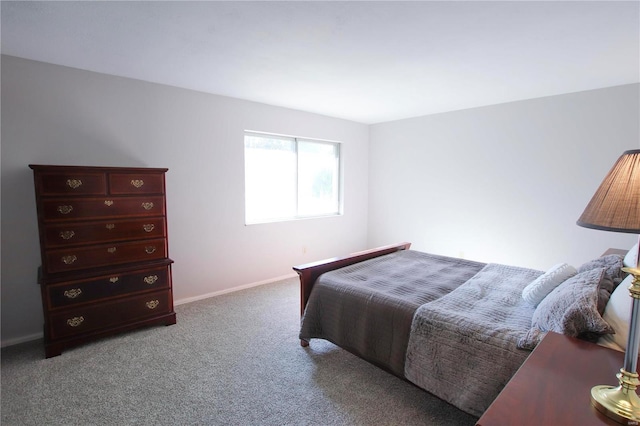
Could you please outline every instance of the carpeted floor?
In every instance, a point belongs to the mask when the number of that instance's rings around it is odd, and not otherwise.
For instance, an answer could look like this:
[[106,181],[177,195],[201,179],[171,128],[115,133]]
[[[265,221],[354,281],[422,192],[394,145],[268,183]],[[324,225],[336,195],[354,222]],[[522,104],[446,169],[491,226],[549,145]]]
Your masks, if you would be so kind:
[[385,372],[325,341],[313,339],[309,348],[300,348],[297,336],[299,325],[299,293],[296,278],[183,305],[177,306],[178,324],[167,327],[153,327],[121,335],[64,351],[62,356],[45,359],[41,340],[2,349],[1,372],[1,419],[2,425],[257,425],[473,425],[477,419],[460,411],[412,385]]

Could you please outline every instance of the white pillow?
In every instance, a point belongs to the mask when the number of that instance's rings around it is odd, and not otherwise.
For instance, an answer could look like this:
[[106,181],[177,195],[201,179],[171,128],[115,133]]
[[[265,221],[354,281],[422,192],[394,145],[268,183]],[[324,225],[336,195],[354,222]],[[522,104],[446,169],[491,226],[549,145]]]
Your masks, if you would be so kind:
[[628,275],[616,288],[613,292],[607,304],[602,318],[615,330],[615,334],[604,335],[598,340],[598,344],[618,350],[622,351],[626,350],[631,314],[632,299],[629,293],[628,289],[633,279],[633,275]]
[[577,269],[567,263],[560,263],[552,267],[546,272],[525,287],[522,292],[522,296],[525,301],[533,306],[537,306],[547,295],[559,285],[566,280],[577,274]]
[[623,262],[624,266],[629,267],[636,268],[637,266],[638,244],[637,242],[628,252],[625,256],[623,260]]

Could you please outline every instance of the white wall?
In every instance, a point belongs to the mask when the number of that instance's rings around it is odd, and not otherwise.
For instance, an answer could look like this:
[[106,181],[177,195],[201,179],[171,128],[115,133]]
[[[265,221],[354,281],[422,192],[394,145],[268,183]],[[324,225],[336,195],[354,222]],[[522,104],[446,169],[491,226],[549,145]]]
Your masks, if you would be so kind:
[[639,124],[639,85],[636,84],[428,116],[371,126],[370,139],[369,246],[403,240],[412,241],[414,249],[477,260],[526,266],[543,270],[559,262],[579,264],[598,255],[609,247],[629,247],[637,240],[635,235],[598,231],[579,227],[575,223],[603,178],[623,151],[638,148],[640,139]]
[[[40,262],[32,173],[27,164],[167,167],[167,201],[170,257],[174,260],[174,296],[177,302],[290,274],[294,265],[366,248],[368,169],[368,126],[352,122],[276,107],[10,57],[2,55],[2,153],[1,159],[2,197],[2,341],[4,345],[39,336],[42,331],[42,316],[36,270]],[[345,207],[342,217],[248,226],[244,225],[244,192],[243,133],[245,129],[332,140],[343,142]]]
[[[1,232],[2,345],[40,336],[42,323],[39,288],[35,271],[40,262],[32,176],[29,163],[168,167],[167,182],[170,256],[174,259],[174,293],[178,302],[290,274],[292,265],[398,241],[411,241],[416,250],[544,269],[562,260],[578,264],[611,247],[632,246],[636,236],[584,229],[574,224],[608,169],[624,150],[639,147],[639,84],[467,110],[369,126],[308,113],[15,58],[2,56]],[[345,164],[345,215],[341,217],[251,226],[243,225],[243,131],[247,129],[342,141]]]

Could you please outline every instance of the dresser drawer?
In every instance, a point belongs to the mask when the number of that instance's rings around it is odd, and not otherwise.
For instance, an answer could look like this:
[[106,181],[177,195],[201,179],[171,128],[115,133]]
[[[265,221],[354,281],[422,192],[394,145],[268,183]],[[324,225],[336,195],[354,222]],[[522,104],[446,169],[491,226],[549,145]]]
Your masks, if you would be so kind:
[[167,257],[167,248],[166,239],[153,239],[133,242],[119,243],[91,246],[84,246],[73,248],[50,250],[46,252],[47,266],[46,272],[53,273],[104,266],[162,259]]
[[46,290],[50,308],[52,309],[96,301],[96,300],[138,292],[168,288],[171,284],[168,265],[159,268],[101,276],[88,279],[47,286]]
[[40,195],[45,196],[76,195],[105,195],[107,190],[106,181],[106,175],[103,173],[81,172],[73,173],[50,173],[44,172],[37,175],[35,185],[40,187]]
[[62,338],[116,326],[122,326],[128,322],[169,313],[172,311],[172,302],[170,290],[156,292],[110,302],[106,302],[99,305],[85,306],[78,306],[50,316],[48,324],[51,338]]
[[165,214],[164,205],[164,198],[160,196],[155,197],[151,196],[145,197],[118,197],[98,198],[76,199],[68,198],[52,200],[46,200],[42,202],[42,213],[44,221],[57,220],[69,220],[105,218],[114,218],[128,216],[162,216]]
[[165,237],[165,221],[163,216],[128,220],[105,221],[93,222],[66,222],[62,224],[52,223],[45,225],[44,235],[45,247],[49,248],[91,243],[99,243],[111,241],[134,240],[139,239],[160,238]]
[[136,173],[111,173],[109,176],[109,182],[110,194],[117,195],[142,194],[164,194],[164,175],[160,174]]

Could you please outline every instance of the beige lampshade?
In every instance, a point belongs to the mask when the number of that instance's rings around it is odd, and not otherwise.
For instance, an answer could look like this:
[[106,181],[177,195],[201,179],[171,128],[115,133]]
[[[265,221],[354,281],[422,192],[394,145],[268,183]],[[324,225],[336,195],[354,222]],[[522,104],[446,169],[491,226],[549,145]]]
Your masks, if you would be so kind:
[[606,176],[577,222],[578,225],[589,228],[612,231],[633,233],[640,234],[640,150],[630,150],[624,152]]

